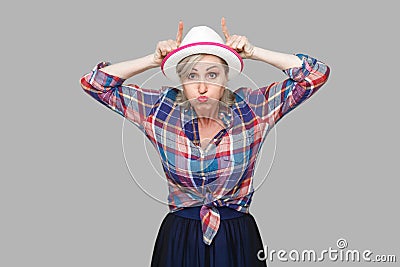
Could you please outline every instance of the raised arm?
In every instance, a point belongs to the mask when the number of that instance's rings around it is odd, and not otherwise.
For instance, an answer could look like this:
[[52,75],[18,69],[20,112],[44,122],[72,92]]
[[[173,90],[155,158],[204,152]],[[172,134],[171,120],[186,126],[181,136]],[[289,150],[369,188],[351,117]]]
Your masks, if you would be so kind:
[[275,82],[267,86],[254,90],[246,88],[242,88],[244,94],[248,103],[256,114],[262,120],[272,125],[277,123],[281,118],[316,93],[327,80],[330,73],[329,67],[321,61],[307,55],[301,54],[292,55],[268,50],[252,45],[245,36],[235,35],[230,35],[227,29],[225,19],[222,18],[221,23],[223,32],[225,36],[227,45],[234,49],[244,58],[261,61],[269,64],[283,71],[289,77],[281,82]]
[[123,62],[107,66],[101,69],[102,71],[108,74],[119,77],[123,79],[127,79],[133,76],[141,73],[149,69],[161,66],[162,61],[167,54],[178,47],[182,40],[183,26],[183,22],[180,20],[177,33],[176,40],[171,40],[160,41],[157,45],[156,49],[154,53],[138,59]]
[[236,35],[230,35],[226,25],[226,20],[222,17],[221,22],[222,30],[226,40],[226,45],[234,49],[245,59],[250,59],[262,61],[271,65],[281,70],[297,67],[301,67],[302,62],[297,56],[290,54],[281,53],[268,50],[258,47],[256,47],[249,42],[246,36]]
[[142,123],[145,121],[153,106],[160,97],[161,90],[153,90],[140,88],[135,85],[124,85],[125,80],[145,71],[152,68],[160,66],[163,59],[168,53],[179,46],[182,38],[183,24],[180,21],[176,40],[172,40],[162,41],[157,44],[155,52],[152,54],[141,58],[114,64],[107,62],[102,62],[96,65],[92,71],[81,78],[80,83],[85,92],[104,105],[123,116],[135,124],[143,130]]

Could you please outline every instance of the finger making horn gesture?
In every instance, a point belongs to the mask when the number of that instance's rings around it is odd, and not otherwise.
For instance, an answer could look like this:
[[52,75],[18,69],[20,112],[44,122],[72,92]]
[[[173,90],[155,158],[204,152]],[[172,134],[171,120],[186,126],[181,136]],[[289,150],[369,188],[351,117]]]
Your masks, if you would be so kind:
[[226,25],[226,22],[224,16],[221,20],[222,31],[225,37],[226,41],[226,45],[237,51],[242,58],[251,58],[254,52],[255,47],[249,42],[247,37],[246,36],[236,35],[230,35]]
[[184,22],[180,21],[178,26],[178,30],[177,35],[175,40],[170,39],[158,42],[154,55],[154,59],[153,59],[156,64],[160,65],[167,54],[168,54],[179,47],[182,41],[183,27],[183,23]]

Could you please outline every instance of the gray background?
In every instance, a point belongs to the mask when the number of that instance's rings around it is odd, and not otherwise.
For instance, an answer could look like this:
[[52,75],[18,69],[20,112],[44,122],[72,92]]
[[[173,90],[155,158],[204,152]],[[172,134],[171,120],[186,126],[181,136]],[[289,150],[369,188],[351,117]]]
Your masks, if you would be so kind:
[[[185,33],[190,27],[203,24],[213,27],[220,33],[220,17],[225,16],[231,33],[246,35],[254,44],[268,49],[290,53],[301,52],[312,55],[328,64],[332,70],[330,80],[314,97],[281,120],[276,127],[277,151],[267,179],[254,196],[251,211],[256,219],[264,242],[271,249],[299,250],[336,248],[336,240],[342,237],[348,241],[349,249],[371,250],[376,254],[396,254],[400,258],[398,202],[399,176],[397,171],[399,144],[398,110],[399,90],[397,81],[399,61],[398,14],[393,1],[329,1],[244,1],[240,2],[226,1],[141,1],[140,7],[132,1],[86,1],[79,4],[44,1],[21,1],[1,7],[1,74],[2,78],[1,133],[0,228],[0,267],[23,266],[148,266],[160,223],[168,211],[165,201],[167,187],[157,173],[161,169],[154,152],[138,130],[131,125],[123,128],[123,118],[99,104],[85,94],[79,84],[79,78],[101,60],[116,62],[136,58],[152,53],[158,41],[175,37],[179,18],[185,22]],[[246,61],[245,73],[259,86],[285,78],[282,73],[266,64]],[[263,149],[262,160],[271,161],[272,137]],[[256,174],[259,182],[264,178],[269,165],[261,162]],[[141,84],[158,70],[152,70],[136,77],[132,82]],[[285,263],[274,261],[268,266],[309,266],[310,263]],[[320,266],[349,266],[354,264],[326,262]],[[145,193],[135,182],[134,178],[152,196],[162,201],[157,201]],[[161,77],[160,83],[151,87],[170,83]],[[146,149],[153,160],[154,168],[146,155]],[[130,165],[131,173],[125,163],[125,157]]]

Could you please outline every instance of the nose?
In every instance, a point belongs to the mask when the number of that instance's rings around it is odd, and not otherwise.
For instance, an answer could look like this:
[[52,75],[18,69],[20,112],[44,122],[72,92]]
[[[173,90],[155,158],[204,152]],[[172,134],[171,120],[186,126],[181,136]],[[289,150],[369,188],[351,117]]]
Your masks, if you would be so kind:
[[207,92],[208,91],[206,83],[203,81],[199,81],[198,84],[198,92],[201,94],[203,94]]

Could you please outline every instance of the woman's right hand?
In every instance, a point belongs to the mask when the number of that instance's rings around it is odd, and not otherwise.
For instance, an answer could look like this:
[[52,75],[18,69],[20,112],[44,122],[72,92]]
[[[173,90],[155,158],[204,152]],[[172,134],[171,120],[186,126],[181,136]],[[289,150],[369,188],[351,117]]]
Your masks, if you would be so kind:
[[179,23],[177,35],[175,40],[170,39],[168,40],[158,42],[156,49],[154,53],[153,60],[154,64],[160,66],[163,60],[167,55],[169,53],[174,50],[178,48],[181,43],[182,39],[183,27],[183,23],[181,20]]

